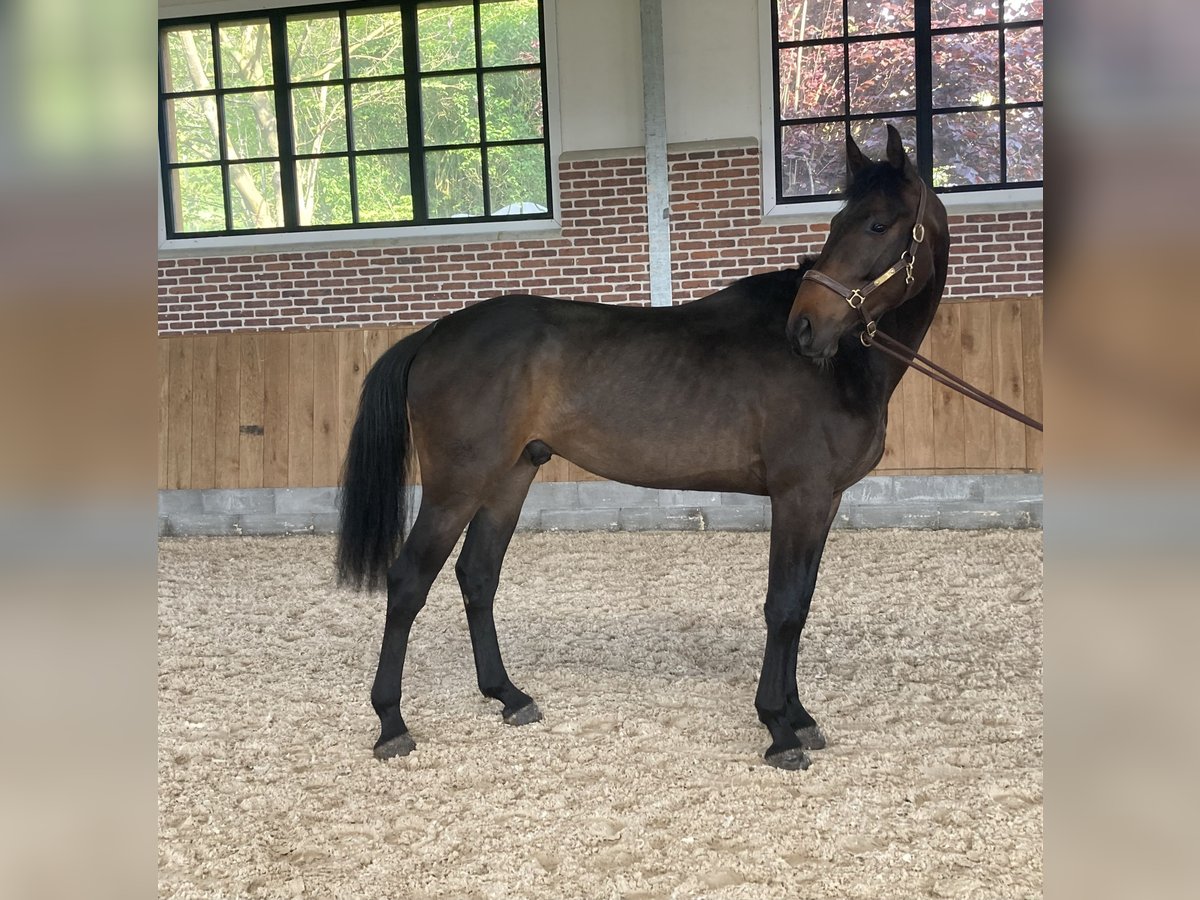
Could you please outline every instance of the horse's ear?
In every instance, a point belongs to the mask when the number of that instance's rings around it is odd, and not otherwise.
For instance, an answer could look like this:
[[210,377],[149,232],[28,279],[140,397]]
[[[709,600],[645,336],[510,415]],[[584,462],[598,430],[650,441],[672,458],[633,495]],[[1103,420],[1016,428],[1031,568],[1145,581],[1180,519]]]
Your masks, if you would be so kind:
[[887,153],[887,158],[890,164],[897,170],[904,170],[909,161],[900,135],[897,129],[889,123],[887,127],[888,134]]
[[855,177],[859,172],[871,163],[864,155],[855,141],[852,135],[847,134],[847,156],[849,171],[851,178]]

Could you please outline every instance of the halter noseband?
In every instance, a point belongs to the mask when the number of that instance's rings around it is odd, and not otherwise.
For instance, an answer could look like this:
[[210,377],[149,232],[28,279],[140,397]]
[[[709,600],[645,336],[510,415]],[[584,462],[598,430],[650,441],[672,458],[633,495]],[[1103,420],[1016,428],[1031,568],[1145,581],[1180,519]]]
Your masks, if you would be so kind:
[[913,270],[918,249],[925,237],[924,217],[926,205],[927,191],[924,181],[920,180],[921,192],[910,244],[896,263],[870,283],[859,289],[851,289],[832,278],[814,269],[806,270],[801,280],[811,280],[837,293],[858,313],[864,324],[864,329],[860,336],[860,340],[864,346],[871,346],[877,329],[876,322],[868,317],[864,309],[865,300],[869,294],[895,276],[902,269],[906,270],[906,286],[912,286],[914,279]]

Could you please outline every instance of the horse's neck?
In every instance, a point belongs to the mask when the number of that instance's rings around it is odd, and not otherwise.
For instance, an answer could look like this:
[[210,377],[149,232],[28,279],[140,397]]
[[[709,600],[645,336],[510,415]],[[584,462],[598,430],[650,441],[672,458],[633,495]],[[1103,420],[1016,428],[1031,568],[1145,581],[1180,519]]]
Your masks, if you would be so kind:
[[[942,297],[945,280],[945,266],[941,265],[926,287],[912,298],[881,318],[879,324],[880,329],[914,351],[918,350],[932,324]],[[889,400],[908,368],[876,352],[877,368],[884,392],[885,402]]]

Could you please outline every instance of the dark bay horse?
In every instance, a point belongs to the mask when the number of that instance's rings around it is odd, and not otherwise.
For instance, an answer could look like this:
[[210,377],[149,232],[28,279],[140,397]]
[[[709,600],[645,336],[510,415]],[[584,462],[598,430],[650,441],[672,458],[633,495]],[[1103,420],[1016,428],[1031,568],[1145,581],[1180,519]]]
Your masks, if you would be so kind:
[[[846,205],[832,220],[829,238],[818,259],[793,269],[745,278],[709,297],[672,308],[622,307],[522,295],[498,297],[454,313],[392,346],[366,376],[345,463],[338,570],[342,583],[387,589],[386,625],[371,700],[382,724],[374,755],[381,758],[407,754],[416,746],[401,715],[401,682],[410,627],[464,528],[467,534],[456,568],[465,603],[480,691],[502,703],[504,721],[521,725],[541,718],[535,702],[512,683],[501,660],[492,608],[504,556],[535,471],[555,453],[605,478],[648,487],[737,492],[770,496],[772,515],[765,653],[754,705],[772,740],[765,759],[780,768],[805,768],[825,737],[798,697],[796,657],[826,539],[842,493],[876,466],[883,451],[888,402],[905,369],[866,347],[860,336],[868,320],[915,350],[931,324],[944,287],[949,245],[945,208],[916,172],[890,125],[886,160],[871,163],[850,139],[847,146],[850,178]],[[413,448],[419,460],[424,490],[415,523],[404,540],[406,463]]]

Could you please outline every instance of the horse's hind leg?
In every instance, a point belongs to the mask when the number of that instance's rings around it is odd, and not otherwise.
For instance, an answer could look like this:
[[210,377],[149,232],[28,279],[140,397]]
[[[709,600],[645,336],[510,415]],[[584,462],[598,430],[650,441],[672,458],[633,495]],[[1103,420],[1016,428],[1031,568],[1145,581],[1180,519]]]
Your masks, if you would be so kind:
[[403,670],[411,627],[417,614],[425,604],[429,590],[474,510],[474,503],[460,499],[453,504],[441,504],[423,501],[416,521],[397,559],[388,570],[388,595],[386,619],[378,667],[371,694],[372,704],[381,721],[381,733],[373,751],[378,759],[407,755],[415,746],[400,712]]
[[538,468],[526,455],[517,464],[471,521],[456,568],[456,573],[463,594],[480,691],[483,695],[502,702],[504,722],[520,726],[540,720],[542,715],[531,698],[513,685],[505,669],[500,652],[493,614],[493,606],[504,556],[517,523],[525,497]]

